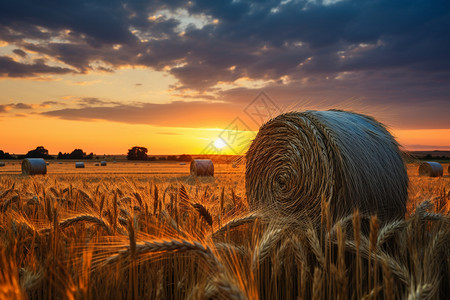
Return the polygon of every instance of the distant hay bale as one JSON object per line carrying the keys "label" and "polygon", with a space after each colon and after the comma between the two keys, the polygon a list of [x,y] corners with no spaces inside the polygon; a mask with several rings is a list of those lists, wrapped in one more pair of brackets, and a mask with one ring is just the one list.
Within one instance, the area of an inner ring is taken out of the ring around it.
{"label": "distant hay bale", "polygon": [[214,176],[214,166],[212,161],[208,159],[196,159],[191,161],[190,168],[190,174],[194,176]]}
{"label": "distant hay bale", "polygon": [[105,161],[101,161],[100,165],[103,166],[107,166],[107,162]]}
{"label": "distant hay bale", "polygon": [[441,164],[437,162],[423,162],[419,167],[419,174],[420,176],[437,177],[443,176],[443,168]]}
{"label": "distant hay bale", "polygon": [[98,163],[96,163],[95,166],[100,166],[100,164]]}
{"label": "distant hay bale", "polygon": [[246,194],[251,209],[269,209],[271,212],[290,215],[308,216],[315,221],[320,220],[321,204],[322,199],[329,201],[331,213],[335,220],[351,213],[356,209],[365,214],[377,214],[381,222],[404,217],[406,210],[408,179],[406,168],[396,141],[381,123],[368,116],[344,111],[343,110],[292,112],[280,115],[262,126],[246,154]]}
{"label": "distant hay bale", "polygon": [[186,163],[185,162],[181,162],[181,163],[178,164],[180,165],[186,165]]}
{"label": "distant hay bale", "polygon": [[47,172],[46,162],[41,158],[27,158],[22,161],[22,174],[25,175],[35,175],[40,174],[45,175]]}
{"label": "distant hay bale", "polygon": [[75,164],[75,168],[85,168],[85,166],[84,162],[76,162]]}
{"label": "distant hay bale", "polygon": [[5,162],[0,162],[0,167],[4,167],[5,166]]}

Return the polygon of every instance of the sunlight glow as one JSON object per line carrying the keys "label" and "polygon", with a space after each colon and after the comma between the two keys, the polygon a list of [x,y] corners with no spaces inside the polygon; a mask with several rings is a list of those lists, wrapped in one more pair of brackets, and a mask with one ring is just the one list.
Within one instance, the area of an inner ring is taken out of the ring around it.
{"label": "sunlight glow", "polygon": [[226,145],[224,141],[220,138],[219,138],[215,140],[214,145],[217,149],[221,149],[225,147]]}

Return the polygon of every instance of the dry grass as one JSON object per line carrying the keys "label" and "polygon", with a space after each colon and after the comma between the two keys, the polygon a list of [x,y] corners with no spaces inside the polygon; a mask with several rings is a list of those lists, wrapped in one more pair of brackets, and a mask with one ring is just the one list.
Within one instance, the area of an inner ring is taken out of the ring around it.
{"label": "dry grass", "polygon": [[0,181],[0,299],[210,299],[343,299],[353,298],[394,299],[410,298],[445,299],[450,292],[450,224],[449,213],[450,179],[446,176],[439,178],[424,178],[416,176],[417,166],[409,166],[410,180],[408,210],[405,220],[393,221],[382,224],[378,220],[355,212],[332,223],[328,204],[324,201],[321,206],[321,222],[278,215],[274,217],[249,211],[245,195],[243,175],[217,175],[214,181],[202,182],[180,177],[92,175],[73,176],[64,174],[29,177],[2,175]]}

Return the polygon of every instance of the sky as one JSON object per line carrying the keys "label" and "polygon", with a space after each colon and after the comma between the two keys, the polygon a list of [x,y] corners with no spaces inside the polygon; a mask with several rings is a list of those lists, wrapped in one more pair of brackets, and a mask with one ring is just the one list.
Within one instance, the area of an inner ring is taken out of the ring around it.
{"label": "sky", "polygon": [[42,145],[51,153],[70,152],[76,148],[97,154],[124,154],[133,146],[146,146],[151,154],[212,153],[241,154],[251,141],[260,125],[277,114],[289,111],[344,109],[370,115],[385,124],[406,150],[450,150],[450,2],[446,0],[331,0],[325,1],[303,0],[264,1],[224,0],[216,1],[72,0],[49,1],[0,0],[0,151],[21,154]]}

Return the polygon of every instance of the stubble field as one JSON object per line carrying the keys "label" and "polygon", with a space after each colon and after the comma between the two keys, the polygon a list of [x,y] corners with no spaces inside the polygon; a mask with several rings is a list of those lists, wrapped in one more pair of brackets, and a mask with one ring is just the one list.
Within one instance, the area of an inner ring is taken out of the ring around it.
{"label": "stubble field", "polygon": [[322,203],[321,224],[314,224],[307,219],[296,219],[249,211],[245,194],[244,166],[233,167],[228,164],[215,165],[215,178],[189,177],[189,164],[110,162],[104,168],[88,162],[85,169],[75,169],[74,162],[50,162],[46,176],[22,176],[19,162],[9,163],[0,172],[0,298],[17,299],[238,299],[330,299],[365,298],[393,299],[404,298],[444,299],[450,292],[450,233],[449,222],[450,176],[444,163],[444,177],[436,178],[417,177],[417,164],[408,164],[410,182],[407,218],[380,226],[375,218],[355,213],[339,220],[331,220],[327,202]]}

